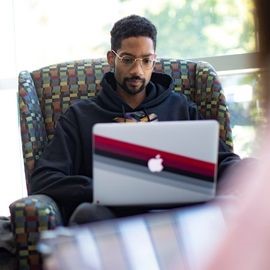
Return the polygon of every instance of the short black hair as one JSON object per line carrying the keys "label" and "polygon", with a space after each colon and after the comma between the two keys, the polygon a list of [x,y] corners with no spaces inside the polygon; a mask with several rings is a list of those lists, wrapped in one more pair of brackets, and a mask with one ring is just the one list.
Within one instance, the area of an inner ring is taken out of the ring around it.
{"label": "short black hair", "polygon": [[154,24],[152,24],[149,20],[144,17],[143,17],[136,15],[131,15],[121,19],[115,23],[110,33],[111,35],[111,49],[117,51],[120,47],[121,49],[121,44],[122,40],[131,37],[135,37],[142,36],[151,38],[153,42],[154,48],[155,50],[156,48],[156,44],[157,30]]}

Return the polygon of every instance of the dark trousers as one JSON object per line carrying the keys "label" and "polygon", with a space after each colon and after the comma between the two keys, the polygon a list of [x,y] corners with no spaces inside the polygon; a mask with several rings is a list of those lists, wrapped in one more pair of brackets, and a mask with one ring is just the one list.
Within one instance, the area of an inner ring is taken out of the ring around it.
{"label": "dark trousers", "polygon": [[74,210],[69,220],[69,226],[89,223],[97,221],[105,220],[122,217],[130,216],[147,213],[148,211],[150,211],[145,208],[135,207],[107,207],[90,203],[86,202],[81,204]]}
{"label": "dark trousers", "polygon": [[[156,209],[143,207],[107,207],[86,202],[79,205],[74,211],[69,220],[68,225],[72,226],[73,225],[85,224],[88,223],[116,218],[123,217],[131,216],[162,211],[165,210],[186,207],[191,207],[197,205],[201,205],[206,202],[184,204],[180,206],[174,206]],[[224,205],[235,205],[238,201],[237,197],[230,195],[222,195],[224,196],[218,195],[214,201]],[[231,207],[224,207],[225,210],[232,212]]]}

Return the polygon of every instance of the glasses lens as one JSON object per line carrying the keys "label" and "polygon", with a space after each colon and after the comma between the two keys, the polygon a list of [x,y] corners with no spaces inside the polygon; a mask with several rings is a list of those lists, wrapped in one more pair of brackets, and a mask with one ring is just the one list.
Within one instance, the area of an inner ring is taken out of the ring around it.
{"label": "glasses lens", "polygon": [[132,65],[135,61],[136,60],[132,57],[127,56],[123,56],[121,59],[122,63],[126,65]]}
{"label": "glasses lens", "polygon": [[153,59],[146,57],[148,58],[143,58],[142,61],[142,65],[145,69],[149,69],[153,67],[154,61]]}

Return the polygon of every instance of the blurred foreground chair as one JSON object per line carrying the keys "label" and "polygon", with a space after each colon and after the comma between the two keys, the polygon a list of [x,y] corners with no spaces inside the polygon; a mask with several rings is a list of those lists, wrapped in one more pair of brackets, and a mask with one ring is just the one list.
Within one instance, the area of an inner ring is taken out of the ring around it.
{"label": "blurred foreground chair", "polygon": [[[41,155],[45,146],[53,137],[56,123],[60,115],[77,99],[88,99],[97,94],[100,89],[100,82],[104,73],[111,70],[105,59],[94,59],[69,62],[48,66],[32,72],[22,71],[19,75],[19,98],[18,96],[22,144],[26,181],[28,188],[28,181],[37,161]],[[220,138],[232,149],[232,136],[231,132],[229,114],[222,88],[214,68],[206,62],[201,62],[167,59],[160,59],[155,66],[155,72],[164,72],[172,76],[174,80],[176,92],[182,92],[190,99],[196,103],[202,115],[207,119],[217,119],[220,125]],[[10,205],[11,220],[15,238],[19,265],[19,269],[42,269],[41,257],[36,249],[36,245],[39,240],[40,232],[46,230],[51,230],[62,224],[61,216],[56,204],[52,199],[44,195],[35,195],[17,200]]]}

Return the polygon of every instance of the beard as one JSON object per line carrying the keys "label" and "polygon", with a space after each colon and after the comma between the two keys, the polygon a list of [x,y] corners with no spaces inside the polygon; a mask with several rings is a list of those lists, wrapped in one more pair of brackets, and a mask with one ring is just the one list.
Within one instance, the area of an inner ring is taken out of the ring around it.
{"label": "beard", "polygon": [[[138,76],[134,76],[129,78],[124,78],[123,82],[122,84],[117,81],[117,83],[121,88],[123,91],[130,95],[134,95],[133,96],[141,92],[145,89],[146,85],[145,84],[145,79],[143,79]],[[128,84],[128,83],[133,80],[140,80],[141,82],[141,86],[138,88],[133,87],[129,87]]]}

